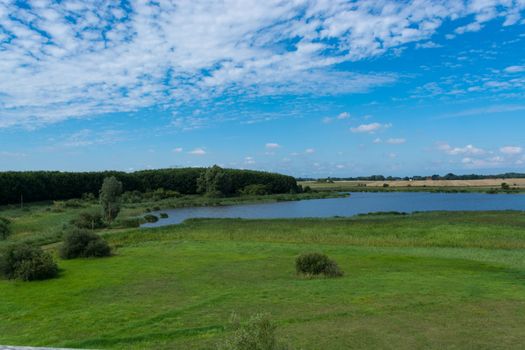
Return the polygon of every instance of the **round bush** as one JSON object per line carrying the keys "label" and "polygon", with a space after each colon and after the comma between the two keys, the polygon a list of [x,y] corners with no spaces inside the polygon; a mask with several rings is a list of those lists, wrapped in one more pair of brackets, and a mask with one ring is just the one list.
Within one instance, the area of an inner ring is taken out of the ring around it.
{"label": "round bush", "polygon": [[10,220],[6,219],[7,218],[0,217],[0,240],[3,240],[7,238],[11,233],[10,224]]}
{"label": "round bush", "polygon": [[150,223],[154,223],[158,221],[159,219],[158,217],[152,214],[148,214],[144,216],[144,218],[146,221],[146,222]]}
{"label": "round bush", "polygon": [[94,233],[84,230],[76,229],[66,234],[65,238],[60,250],[60,256],[64,259],[72,259],[82,257],[84,258],[89,257],[103,257],[111,255],[111,250],[106,241]]}
{"label": "round bush", "polygon": [[296,269],[297,273],[301,274],[310,275],[318,275],[322,274],[328,277],[337,277],[343,275],[336,262],[328,258],[328,256],[324,254],[318,253],[305,253],[296,258]]}
{"label": "round bush", "polygon": [[99,212],[81,212],[76,218],[71,221],[71,224],[79,228],[88,229],[98,229],[106,227],[106,226],[103,220],[102,214]]}
{"label": "round bush", "polygon": [[24,281],[41,280],[56,277],[58,273],[58,268],[52,257],[49,253],[43,251],[40,247],[36,247],[25,244],[9,246],[2,256],[0,266],[1,271],[4,276],[9,279],[19,279]]}
{"label": "round bush", "polygon": [[163,218],[164,219],[169,217],[170,216],[166,213],[160,213],[160,218]]}

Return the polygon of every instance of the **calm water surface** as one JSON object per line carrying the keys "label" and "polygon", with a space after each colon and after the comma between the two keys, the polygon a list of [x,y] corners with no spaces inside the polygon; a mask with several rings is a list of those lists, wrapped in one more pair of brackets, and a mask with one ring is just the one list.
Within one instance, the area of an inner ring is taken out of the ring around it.
{"label": "calm water surface", "polygon": [[517,210],[525,210],[525,195],[519,194],[510,195],[506,194],[454,193],[389,192],[361,192],[352,194],[348,197],[259,204],[250,204],[215,207],[199,207],[164,210],[152,213],[157,215],[161,212],[168,213],[169,218],[161,219],[157,222],[142,225],[142,227],[155,227],[181,223],[183,221],[190,218],[244,218],[248,219],[267,218],[293,218],[316,217],[352,216],[357,214],[386,211],[395,211],[404,212],[446,210],[453,211]]}

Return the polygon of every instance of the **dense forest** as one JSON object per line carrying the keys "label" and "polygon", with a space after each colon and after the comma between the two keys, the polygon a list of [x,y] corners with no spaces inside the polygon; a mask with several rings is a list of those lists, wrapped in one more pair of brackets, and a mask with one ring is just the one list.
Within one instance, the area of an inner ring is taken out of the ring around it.
{"label": "dense forest", "polygon": [[[105,177],[114,176],[122,182],[124,191],[137,191],[144,192],[151,191],[161,188],[178,192],[182,194],[196,194],[198,190],[198,178],[208,169],[204,168],[177,168],[139,171],[131,173],[114,171],[96,172],[64,172],[52,171],[0,172],[0,204],[18,203],[22,200],[26,202],[49,200],[58,200],[78,198],[87,193],[97,195]],[[279,174],[257,171],[229,169],[222,169],[228,177],[231,184],[230,188],[231,194],[239,193],[249,185],[263,185],[269,194],[295,192],[298,188],[295,178]]]}
{"label": "dense forest", "polygon": [[298,181],[338,181],[397,181],[406,180],[404,181],[413,180],[462,180],[472,180],[495,179],[525,178],[525,173],[508,173],[492,175],[481,175],[475,174],[457,175],[450,173],[443,176],[439,175],[423,176],[402,177],[398,177],[378,175],[367,176],[351,177],[331,177],[319,179],[313,178],[297,178]]}

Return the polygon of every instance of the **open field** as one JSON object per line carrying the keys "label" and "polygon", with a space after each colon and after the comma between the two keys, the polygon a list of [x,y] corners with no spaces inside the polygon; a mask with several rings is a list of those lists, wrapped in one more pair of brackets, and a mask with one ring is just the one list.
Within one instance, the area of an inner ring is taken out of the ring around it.
{"label": "open field", "polygon": [[[473,180],[435,180],[413,181],[335,181],[331,183],[319,183],[315,181],[306,181],[298,182],[303,186],[309,186],[313,189],[322,190],[355,191],[365,191],[369,190],[376,191],[378,190],[383,191],[433,191],[431,190],[444,192],[451,191],[480,192],[485,192],[493,190],[497,191],[501,190],[501,184],[506,182],[514,191],[521,192],[525,192],[525,179],[519,178],[515,179],[495,179]],[[389,187],[383,187],[386,183]]]}
{"label": "open field", "polygon": [[[0,343],[95,348],[140,349],[214,349],[218,341],[229,334],[228,319],[233,311],[244,317],[259,312],[268,312],[277,323],[279,336],[297,349],[390,349],[413,348],[440,349],[521,349],[525,338],[525,212],[435,212],[409,215],[369,215],[352,218],[284,220],[191,220],[181,225],[149,230],[130,229],[102,233],[116,249],[116,256],[102,259],[59,260],[61,273],[58,279],[32,283],[0,281]],[[337,261],[345,273],[344,277],[335,279],[305,279],[295,275],[294,259],[299,253],[322,250]]]}

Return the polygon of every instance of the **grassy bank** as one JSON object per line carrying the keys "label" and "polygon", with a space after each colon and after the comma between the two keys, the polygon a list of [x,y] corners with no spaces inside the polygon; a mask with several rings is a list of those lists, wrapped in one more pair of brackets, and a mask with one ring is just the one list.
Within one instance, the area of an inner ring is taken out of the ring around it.
{"label": "grassy bank", "polygon": [[[0,241],[0,247],[11,242],[25,241],[42,245],[61,241],[63,228],[73,219],[83,212],[96,211],[101,210],[97,201],[74,200],[72,201],[42,202],[25,204],[22,210],[19,206],[12,205],[8,206],[0,206],[0,216],[9,218],[12,222],[13,235],[6,241]],[[283,201],[290,201],[337,197],[343,195],[333,191],[322,191],[317,192],[294,194],[284,194],[252,196],[221,197],[217,198],[198,195],[189,195],[171,198],[148,200],[131,203],[123,203],[121,211],[113,228],[120,229],[118,222],[123,222],[128,219],[143,216],[147,211],[166,209],[202,206],[219,206],[256,203],[269,203]]]}
{"label": "grassy bank", "polygon": [[[140,349],[212,349],[219,340],[228,335],[227,322],[232,311],[244,316],[259,312],[269,312],[277,323],[279,336],[297,349],[389,349],[412,348],[441,349],[519,349],[525,341],[523,326],[525,322],[525,214],[521,212],[437,212],[409,215],[373,215],[342,219],[252,220],[192,220],[177,226],[143,230],[106,231],[105,236],[117,250],[114,258],[59,261],[61,276],[57,279],[31,283],[0,281],[0,343],[97,348]],[[303,279],[294,274],[294,257],[305,251],[323,251],[336,260],[345,272],[344,277],[335,279]]]}

